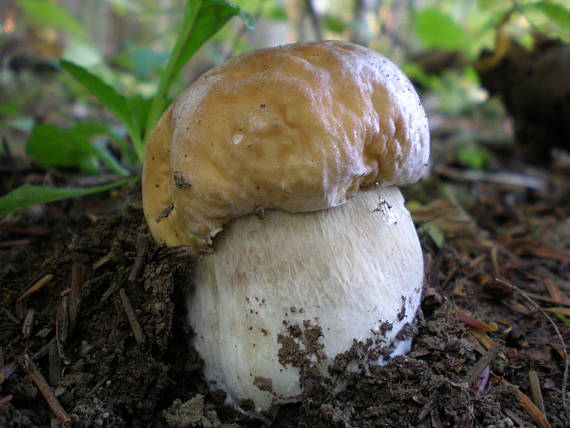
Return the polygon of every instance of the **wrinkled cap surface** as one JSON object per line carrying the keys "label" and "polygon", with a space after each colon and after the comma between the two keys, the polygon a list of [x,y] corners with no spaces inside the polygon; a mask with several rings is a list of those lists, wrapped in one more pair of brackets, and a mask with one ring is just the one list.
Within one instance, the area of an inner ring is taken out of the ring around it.
{"label": "wrinkled cap surface", "polygon": [[208,251],[213,237],[226,223],[240,216],[269,209],[276,209],[288,212],[310,212],[342,205],[361,187],[398,185],[418,181],[429,156],[429,136],[427,120],[419,99],[411,83],[398,67],[375,51],[345,42],[329,41],[284,46],[253,51],[243,54],[204,74],[179,96],[164,114],[154,130],[147,148],[143,172],[143,206],[151,232],[156,240],[169,246],[191,245],[197,254]]}

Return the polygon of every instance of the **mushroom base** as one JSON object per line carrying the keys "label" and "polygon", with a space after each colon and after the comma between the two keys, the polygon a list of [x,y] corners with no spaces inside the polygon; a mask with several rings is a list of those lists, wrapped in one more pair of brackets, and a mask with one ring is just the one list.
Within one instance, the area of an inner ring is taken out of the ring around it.
{"label": "mushroom base", "polygon": [[406,324],[412,322],[420,302],[423,276],[423,257],[418,238],[410,215],[404,206],[404,199],[396,187],[359,192],[343,206],[319,212],[294,214],[277,211],[267,211],[263,218],[251,215],[235,219],[216,239],[214,252],[206,256],[196,269],[193,292],[188,299],[189,321],[197,333],[192,342],[205,361],[205,376],[212,386],[226,391],[229,399],[238,404],[245,399],[252,399],[257,412],[268,412],[274,405],[297,400],[301,391],[299,366],[289,353],[292,349],[311,361],[325,374],[337,355],[349,350],[356,341],[369,343],[369,354],[378,362],[387,351],[397,349],[398,335]]}

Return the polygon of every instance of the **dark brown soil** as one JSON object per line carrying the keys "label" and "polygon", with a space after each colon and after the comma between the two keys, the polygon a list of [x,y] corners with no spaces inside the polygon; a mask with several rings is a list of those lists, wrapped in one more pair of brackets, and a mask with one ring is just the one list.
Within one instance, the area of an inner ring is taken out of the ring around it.
{"label": "dark brown soil", "polygon": [[[534,191],[493,184],[445,184],[435,177],[406,191],[419,227],[426,256],[426,277],[423,301],[417,324],[406,333],[415,336],[411,354],[392,359],[385,367],[362,364],[358,373],[344,371],[349,361],[367,351],[368,344],[355,344],[330,371],[347,385],[342,392],[335,394],[332,379],[319,375],[307,358],[289,361],[302,367],[305,392],[300,404],[283,406],[272,426],[277,427],[500,427],[545,426],[521,397],[521,393],[537,401],[542,397],[545,417],[553,427],[564,427],[563,391],[564,349],[547,317],[537,307],[543,307],[567,340],[570,283],[569,180],[567,171],[550,171],[548,191]],[[147,234],[136,188],[123,188],[108,195],[54,204],[1,219],[0,240],[0,427],[47,427],[69,417],[75,427],[219,427],[223,426],[260,427],[264,424],[223,406],[224,396],[220,391],[210,391],[201,374],[202,360],[189,345],[191,332],[185,321],[184,297],[193,263],[183,249],[156,248]],[[49,273],[54,276],[39,291],[21,298],[25,290]],[[445,210],[424,206],[430,201],[444,201]],[[431,223],[446,239],[440,247]],[[48,401],[58,401],[62,410],[49,409]],[[536,374],[539,388],[532,391],[530,379]],[[38,372],[48,381],[44,385],[37,381]],[[36,371],[25,361],[34,361]]]}

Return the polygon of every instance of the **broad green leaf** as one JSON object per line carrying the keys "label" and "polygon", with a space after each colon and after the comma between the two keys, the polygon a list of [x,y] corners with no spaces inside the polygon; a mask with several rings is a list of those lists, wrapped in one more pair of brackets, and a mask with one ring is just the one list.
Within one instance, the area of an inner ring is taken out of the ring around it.
{"label": "broad green leaf", "polygon": [[545,15],[552,21],[556,23],[558,26],[566,31],[570,31],[570,9],[566,8],[562,5],[553,3],[549,1],[542,1],[534,3],[527,6],[541,11]]}
{"label": "broad green leaf", "polygon": [[63,69],[67,71],[70,75],[94,96],[123,122],[129,132],[140,160],[143,158],[144,152],[141,139],[142,129],[138,124],[129,104],[126,98],[97,76],[91,73],[82,67],[68,61],[62,60],[60,63]]}
{"label": "broad green leaf", "polygon": [[91,146],[83,133],[65,129],[49,124],[43,124],[35,126],[26,144],[26,152],[35,161],[41,165],[52,167],[58,167],[79,168],[85,173],[92,174],[98,172],[98,166],[97,159]]}
{"label": "broad green leaf", "polygon": [[450,16],[435,8],[426,8],[419,12],[413,26],[415,33],[422,43],[425,49],[437,49],[451,50],[462,49],[468,46],[468,41],[463,31],[453,20]]}
{"label": "broad green leaf", "polygon": [[[202,0],[194,20],[191,18],[194,13],[193,6],[187,6],[183,25],[190,26],[190,28],[182,28],[180,34],[184,37],[180,40],[182,45],[179,52],[174,52],[173,65],[172,75],[176,76],[188,61],[200,47],[234,16],[240,14],[240,8],[223,0]],[[244,13],[240,17],[245,20],[246,24],[251,25],[251,15]],[[188,2],[187,4],[197,3],[199,2]]]}
{"label": "broad green leaf", "polygon": [[85,188],[54,188],[46,186],[37,186],[26,184],[15,189],[6,195],[0,197],[0,216],[34,205],[39,204],[53,202],[70,198],[103,192],[130,182],[134,181],[135,177],[121,180],[104,185]]}
{"label": "broad green leaf", "polygon": [[104,124],[89,122],[80,122],[70,129],[59,128],[53,125],[37,125],[34,129],[26,144],[26,151],[37,163],[47,166],[78,168],[85,173],[96,173],[99,169],[98,160],[121,176],[128,176],[129,172],[123,168],[107,149],[106,140],[96,139],[92,141],[97,136],[109,135],[112,139],[114,135]]}
{"label": "broad green leaf", "polygon": [[63,30],[82,38],[86,38],[86,35],[81,24],[65,9],[54,2],[42,0],[19,0],[18,4],[22,9],[28,18],[37,24],[43,26],[59,30]]}

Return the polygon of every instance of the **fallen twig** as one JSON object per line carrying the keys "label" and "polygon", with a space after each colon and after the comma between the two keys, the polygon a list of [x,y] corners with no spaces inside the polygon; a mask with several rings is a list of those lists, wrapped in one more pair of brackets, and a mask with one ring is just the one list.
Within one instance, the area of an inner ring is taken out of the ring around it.
{"label": "fallen twig", "polygon": [[538,376],[537,372],[534,370],[529,370],[529,380],[531,395],[532,400],[536,406],[540,409],[543,414],[546,414],[544,404],[542,393]]}
{"label": "fallen twig", "polygon": [[0,247],[5,248],[9,248],[19,246],[29,245],[32,241],[31,239],[17,239],[19,240],[14,240],[4,241],[0,242]]}
{"label": "fallen twig", "polygon": [[555,302],[559,302],[565,305],[570,305],[570,299],[562,292],[557,284],[553,280],[549,278],[545,278],[544,283],[551,297]]}
{"label": "fallen twig", "polygon": [[435,165],[432,170],[438,174],[455,180],[466,181],[486,182],[496,184],[512,186],[540,190],[544,190],[547,186],[547,182],[544,178],[522,174],[486,171],[467,169],[459,169],[441,165]]}
{"label": "fallen twig", "polygon": [[0,224],[0,230],[12,233],[31,235],[39,235],[37,236],[47,235],[50,231],[46,228],[38,226],[26,227],[27,228],[4,224]]}
{"label": "fallen twig", "polygon": [[126,271],[122,269],[119,269],[115,277],[112,281],[111,284],[103,294],[100,301],[101,303],[105,302],[108,298],[112,296],[123,283],[125,279],[126,273]]}
{"label": "fallen twig", "polygon": [[532,299],[554,304],[570,306],[570,302],[566,299],[560,300],[556,298],[541,295],[524,290],[525,294]]}
{"label": "fallen twig", "polygon": [[94,271],[98,269],[113,259],[114,255],[114,253],[112,249],[111,251],[102,257],[93,264],[92,268]]}
{"label": "fallen twig", "polygon": [[553,313],[562,315],[566,316],[570,316],[570,308],[564,307],[551,307],[549,308],[545,308],[545,310]]}
{"label": "fallen twig", "polygon": [[474,318],[462,311],[456,309],[456,314],[458,319],[465,324],[475,329],[479,330],[483,332],[494,332],[498,330],[498,326],[494,323],[488,324]]}
{"label": "fallen twig", "polygon": [[60,302],[56,316],[56,337],[59,342],[63,343],[67,341],[69,330],[69,296],[65,295],[61,297]]}
{"label": "fallen twig", "polygon": [[474,328],[470,328],[470,332],[472,336],[476,338],[483,347],[488,350],[492,349],[495,345],[495,343],[486,333]]}
{"label": "fallen twig", "polygon": [[4,308],[2,308],[2,311],[11,322],[15,324],[19,324],[20,322],[8,309]]}
{"label": "fallen twig", "polygon": [[61,376],[61,359],[59,353],[58,345],[56,340],[52,340],[49,345],[49,373],[48,377],[51,385],[55,386],[59,384]]}
{"label": "fallen twig", "polygon": [[29,297],[34,294],[54,278],[54,274],[45,274],[41,279],[36,282],[25,291],[17,300],[17,302],[19,302]]}
{"label": "fallen twig", "polygon": [[24,338],[28,338],[31,335],[33,327],[35,320],[35,313],[34,309],[28,309],[26,315],[22,324],[22,334]]}
{"label": "fallen twig", "polygon": [[84,273],[85,269],[83,265],[79,263],[73,263],[72,267],[70,284],[69,303],[69,332],[72,332],[76,324],[80,309],[82,297],[82,285],[84,278]]}
{"label": "fallen twig", "polygon": [[71,418],[67,413],[58,400],[53,391],[44,377],[41,373],[36,365],[29,356],[25,355],[18,358],[18,363],[29,376],[46,400],[47,404],[58,419],[64,426],[69,426],[71,423]]}
{"label": "fallen twig", "polygon": [[131,271],[129,275],[128,280],[130,283],[134,283],[139,277],[143,268],[149,244],[149,241],[146,235],[140,232],[137,237],[136,244],[137,254]]}
{"label": "fallen twig", "polygon": [[466,376],[465,381],[466,385],[471,385],[478,378],[484,370],[495,358],[498,354],[503,344],[495,343],[479,360]]}
{"label": "fallen twig", "polygon": [[11,361],[13,362],[7,364],[0,368],[0,384],[1,384],[7,379],[16,371],[17,367],[17,365],[15,361]]}
{"label": "fallen twig", "polygon": [[59,355],[65,364],[69,364],[70,360],[65,354],[64,347],[64,343],[66,342],[69,335],[69,298],[66,294],[60,298],[60,304],[56,316],[56,341]]}
{"label": "fallen twig", "polygon": [[12,401],[13,397],[13,395],[8,395],[1,398],[0,399],[0,408],[1,408],[7,405]]}
{"label": "fallen twig", "polygon": [[120,298],[122,303],[134,336],[137,343],[141,344],[145,342],[145,337],[129,299],[122,287],[119,291]]}

